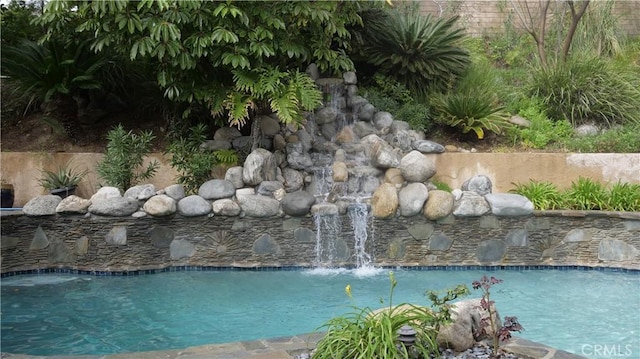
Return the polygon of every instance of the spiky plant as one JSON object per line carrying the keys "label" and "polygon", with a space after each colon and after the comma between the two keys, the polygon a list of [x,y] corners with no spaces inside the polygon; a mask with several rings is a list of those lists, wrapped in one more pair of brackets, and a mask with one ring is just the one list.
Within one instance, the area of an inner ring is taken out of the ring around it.
{"label": "spiky plant", "polygon": [[100,82],[94,76],[99,69],[107,63],[103,57],[90,53],[86,44],[65,43],[55,40],[51,40],[42,45],[27,40],[18,46],[7,46],[2,49],[2,74],[7,76],[7,81],[16,85],[15,89],[22,95],[29,99],[29,104],[42,103],[46,105],[45,116],[49,121],[64,128],[68,135],[73,136],[73,126],[77,123],[78,109],[77,99],[73,98],[83,91],[101,88]]}
{"label": "spiky plant", "polygon": [[368,62],[378,68],[379,72],[398,80],[417,93],[424,94],[433,89],[444,89],[464,73],[470,63],[469,53],[458,44],[464,35],[462,28],[457,27],[457,17],[437,19],[429,15],[424,16],[417,12],[403,12],[390,10],[386,12],[375,11],[381,18],[366,17],[363,21],[366,31],[362,31],[363,53]]}

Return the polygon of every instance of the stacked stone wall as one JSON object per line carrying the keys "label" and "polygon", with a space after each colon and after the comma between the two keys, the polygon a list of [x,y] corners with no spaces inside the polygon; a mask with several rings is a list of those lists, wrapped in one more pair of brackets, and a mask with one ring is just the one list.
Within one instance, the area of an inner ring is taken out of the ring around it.
{"label": "stacked stone wall", "polygon": [[[317,233],[313,216],[281,218],[246,218],[217,216],[187,217],[176,215],[164,218],[118,218],[91,216],[61,215],[36,217],[14,215],[2,217],[1,272],[5,273],[48,268],[66,268],[87,271],[129,271],[179,266],[260,267],[315,266]],[[430,221],[421,216],[386,219],[370,219],[366,252],[372,254],[376,265],[392,266],[519,265],[570,265],[640,269],[640,213],[596,212],[536,212],[530,216],[504,217],[489,215],[477,217],[447,217],[437,221]],[[354,235],[349,216],[340,215],[342,231],[336,240],[343,251],[332,265],[349,266],[354,264]]]}

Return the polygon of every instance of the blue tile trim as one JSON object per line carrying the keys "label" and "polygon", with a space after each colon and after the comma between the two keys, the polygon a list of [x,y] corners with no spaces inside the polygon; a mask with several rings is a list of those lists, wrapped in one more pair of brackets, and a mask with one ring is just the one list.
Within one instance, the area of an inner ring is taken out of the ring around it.
{"label": "blue tile trim", "polygon": [[[97,276],[135,276],[168,272],[212,271],[220,272],[225,271],[294,271],[312,269],[315,267],[299,266],[269,267],[234,267],[212,266],[172,266],[167,268],[126,271],[90,271],[67,268],[49,268],[8,272],[0,274],[0,278],[4,278],[18,275],[37,274],[47,274],[51,273],[84,275]],[[465,271],[469,270],[492,271],[496,271],[513,270],[517,271],[540,270],[550,270],[571,271],[578,270],[587,271],[616,272],[634,274],[640,275],[640,269],[632,269],[608,267],[594,267],[571,265],[562,265],[558,266],[546,265],[525,265],[521,266],[513,265],[493,266],[471,265],[439,265],[435,266],[383,266],[378,268],[394,270],[421,271]],[[355,266],[347,266],[346,269],[353,269]]]}

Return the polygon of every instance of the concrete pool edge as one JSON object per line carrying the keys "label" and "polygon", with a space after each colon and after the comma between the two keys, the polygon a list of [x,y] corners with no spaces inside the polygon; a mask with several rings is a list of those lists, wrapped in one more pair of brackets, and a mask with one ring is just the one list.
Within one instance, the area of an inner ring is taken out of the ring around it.
{"label": "concrete pool edge", "polygon": [[[62,356],[64,355],[46,356],[2,353],[0,358],[7,359],[125,359],[129,358],[144,359],[206,359],[210,358],[231,359],[294,359],[299,358],[301,354],[309,353],[322,337],[324,333],[308,333],[289,337],[262,339],[252,341],[204,345],[185,348],[157,351],[96,355]],[[509,343],[503,345],[504,349],[524,359],[581,359],[585,357],[554,348],[518,337],[513,337]]]}

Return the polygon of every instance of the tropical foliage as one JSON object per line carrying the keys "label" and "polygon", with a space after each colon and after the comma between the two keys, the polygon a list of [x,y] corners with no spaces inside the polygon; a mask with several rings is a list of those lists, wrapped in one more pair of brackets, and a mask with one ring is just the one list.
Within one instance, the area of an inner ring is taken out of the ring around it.
{"label": "tropical foliage", "polygon": [[[156,1],[96,1],[79,3],[66,0],[51,0],[40,20],[48,26],[47,38],[54,38],[58,30],[71,20],[78,23],[77,32],[93,34],[91,49],[98,52],[111,49],[133,60],[151,62],[157,85],[163,89],[165,96],[174,101],[205,106],[214,116],[225,116],[230,124],[241,126],[248,120],[254,110],[259,111],[265,106],[277,111],[280,119],[287,123],[301,121],[301,113],[319,105],[317,88],[298,70],[315,61],[321,71],[340,71],[353,69],[353,64],[346,54],[349,47],[349,33],[346,26],[359,24],[361,20],[356,11],[359,6],[358,2],[325,1],[315,2],[281,2],[275,8],[271,2],[228,2],[160,0]],[[73,6],[78,6],[77,11],[70,11]]]}

